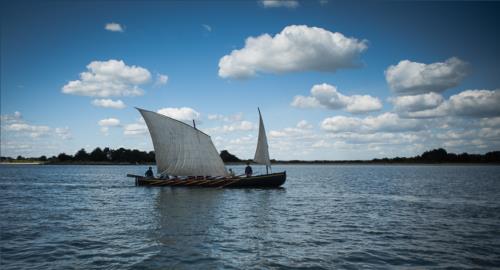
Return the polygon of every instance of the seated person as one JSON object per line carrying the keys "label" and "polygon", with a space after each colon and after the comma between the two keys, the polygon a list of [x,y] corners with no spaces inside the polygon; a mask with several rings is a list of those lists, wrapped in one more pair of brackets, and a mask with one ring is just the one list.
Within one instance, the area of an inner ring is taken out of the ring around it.
{"label": "seated person", "polygon": [[150,168],[145,172],[145,176],[149,178],[153,178],[154,176],[154,174],[152,170],[152,167],[148,167]]}

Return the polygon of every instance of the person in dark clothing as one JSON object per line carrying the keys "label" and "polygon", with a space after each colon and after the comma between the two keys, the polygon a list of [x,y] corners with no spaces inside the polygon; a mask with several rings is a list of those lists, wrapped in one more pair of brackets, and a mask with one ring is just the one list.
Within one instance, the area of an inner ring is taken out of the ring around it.
{"label": "person in dark clothing", "polygon": [[150,178],[154,177],[154,174],[152,170],[152,167],[148,167],[150,168],[145,172],[145,176]]}
{"label": "person in dark clothing", "polygon": [[247,177],[248,177],[252,176],[253,172],[252,168],[249,164],[249,162],[246,163],[247,165],[245,169],[245,173]]}

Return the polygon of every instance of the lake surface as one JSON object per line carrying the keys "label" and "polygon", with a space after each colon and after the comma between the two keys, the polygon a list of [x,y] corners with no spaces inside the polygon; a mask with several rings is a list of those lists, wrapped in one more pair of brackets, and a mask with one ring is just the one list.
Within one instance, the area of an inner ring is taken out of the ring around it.
{"label": "lake surface", "polygon": [[[453,268],[500,268],[500,166],[469,166],[297,165],[275,166],[274,171],[287,170],[288,178],[283,189],[220,189],[153,187],[134,187],[134,179],[124,177],[128,173],[143,174],[147,166],[66,166],[0,165],[0,223],[1,235],[0,269],[288,269],[311,268],[317,269],[402,268],[406,269]],[[232,166],[238,174],[244,170],[242,166]]]}

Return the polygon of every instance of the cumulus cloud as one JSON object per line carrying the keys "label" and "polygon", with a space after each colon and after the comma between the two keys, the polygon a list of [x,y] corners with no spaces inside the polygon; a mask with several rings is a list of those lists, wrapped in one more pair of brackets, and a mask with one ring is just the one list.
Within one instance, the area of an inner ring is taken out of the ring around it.
{"label": "cumulus cloud", "polygon": [[306,120],[302,120],[297,123],[296,127],[300,129],[311,129],[312,127],[311,123],[310,125]]}
{"label": "cumulus cloud", "polygon": [[409,96],[402,96],[390,98],[391,103],[393,104],[396,111],[405,111],[412,112],[432,109],[437,107],[444,102],[443,97],[439,94],[432,92],[431,93]]}
{"label": "cumulus cloud", "polygon": [[57,136],[63,139],[71,139],[71,133],[69,128],[52,128],[46,125],[37,125],[31,124],[25,121],[22,116],[20,112],[16,111],[13,115],[3,115],[0,117],[1,121],[1,129],[6,132],[13,133],[16,137],[29,136],[30,138],[49,137],[55,134]]}
{"label": "cumulus cloud", "polygon": [[105,26],[105,30],[111,31],[114,32],[123,32],[124,30],[122,26],[118,23],[113,22],[111,23],[107,23]]}
{"label": "cumulus cloud", "polygon": [[386,80],[393,92],[399,95],[412,95],[433,92],[440,93],[448,89],[456,86],[465,78],[468,73],[468,64],[456,57],[452,57],[444,62],[440,62],[429,64],[414,62],[407,60],[400,61],[397,65],[390,65],[385,72]]}
{"label": "cumulus cloud", "polygon": [[119,126],[120,124],[120,120],[115,118],[106,118],[108,119],[103,119],[98,121],[98,125],[101,126]]}
{"label": "cumulus cloud", "polygon": [[450,96],[450,98],[436,107],[431,109],[410,112],[405,116],[412,118],[431,118],[447,116],[478,117],[493,117],[500,116],[500,97],[500,89],[494,90],[467,90],[455,95]]}
{"label": "cumulus cloud", "polygon": [[70,131],[69,127],[66,127],[62,128],[55,128],[54,131],[56,135],[60,137],[60,138],[64,140],[71,139],[72,137],[71,131]]}
{"label": "cumulus cloud", "polygon": [[252,130],[256,127],[255,126],[252,122],[246,121],[240,121],[240,122],[229,125],[223,125],[222,129],[224,133],[225,132],[242,131],[247,131]]}
{"label": "cumulus cloud", "polygon": [[324,83],[322,84],[314,85],[311,89],[311,96],[306,97],[302,96],[295,96],[291,104],[292,106],[302,108],[316,108],[320,107],[335,110],[344,110],[351,113],[362,113],[376,111],[380,110],[382,107],[382,102],[377,98],[367,95],[357,95],[347,96],[340,93],[335,86]]}
{"label": "cumulus cloud", "polygon": [[8,131],[12,131],[28,133],[31,137],[36,138],[41,136],[48,135],[51,130],[51,128],[47,126],[41,125],[32,125],[24,123],[16,123],[8,125],[4,128]]}
{"label": "cumulus cloud", "polygon": [[231,122],[241,121],[243,118],[243,113],[240,112],[235,114],[230,115],[214,114],[209,114],[207,117],[208,120],[218,121]]}
{"label": "cumulus cloud", "polygon": [[380,132],[398,132],[415,131],[423,129],[425,127],[424,122],[414,119],[406,119],[400,118],[397,114],[388,112],[377,116],[370,116],[363,118],[340,116],[336,116],[327,118],[322,121],[321,126],[322,129],[329,132],[335,132],[339,133],[346,132],[373,133]]}
{"label": "cumulus cloud", "polygon": [[180,108],[163,108],[157,111],[157,113],[173,118],[177,120],[189,123],[193,120],[198,120],[200,117],[200,113],[193,109],[188,107],[182,107]]}
{"label": "cumulus cloud", "polygon": [[250,37],[246,39],[244,48],[232,51],[231,54],[223,56],[219,62],[219,76],[223,78],[234,78],[239,79],[252,77],[259,73],[279,73],[303,71],[317,71],[334,72],[338,69],[358,67],[360,54],[367,49],[367,41],[360,41],[354,38],[349,38],[338,32],[331,32],[322,28],[314,27],[309,27],[305,25],[292,25],[284,28],[281,32],[272,37],[268,33],[257,37]]}
{"label": "cumulus cloud", "polygon": [[155,86],[159,86],[166,85],[168,81],[168,76],[163,74],[157,74],[156,80],[155,82]]}
{"label": "cumulus cloud", "polygon": [[115,101],[111,99],[95,99],[90,103],[93,105],[98,107],[111,108],[118,109],[122,109],[126,107],[124,103],[120,100],[117,100]]}
{"label": "cumulus cloud", "polygon": [[290,8],[295,8],[299,6],[299,2],[295,0],[262,0],[258,2],[264,7],[267,8],[277,8],[281,7]]}
{"label": "cumulus cloud", "polygon": [[148,133],[147,126],[143,123],[130,123],[132,124],[128,124],[124,125],[124,135],[144,135]]}
{"label": "cumulus cloud", "polygon": [[10,115],[1,115],[0,118],[2,125],[7,124],[19,123],[22,122],[22,116],[20,112],[19,111],[15,111],[14,114]]}
{"label": "cumulus cloud", "polygon": [[114,60],[113,59],[106,61],[94,61],[87,65],[87,69],[88,71],[80,73],[80,80],[70,81],[62,88],[62,93],[70,94],[97,97],[124,96],[138,96],[143,94],[143,90],[138,87],[138,85],[149,82],[151,78],[151,74],[147,69],[137,66],[128,66],[121,60]]}

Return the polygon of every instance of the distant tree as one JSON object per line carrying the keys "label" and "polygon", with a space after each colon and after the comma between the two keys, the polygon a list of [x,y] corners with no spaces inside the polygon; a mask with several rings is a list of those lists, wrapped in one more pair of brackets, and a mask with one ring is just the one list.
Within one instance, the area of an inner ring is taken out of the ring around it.
{"label": "distant tree", "polygon": [[220,154],[220,156],[224,163],[225,162],[240,162],[241,160],[234,155],[230,153],[226,150],[222,150]]}
{"label": "distant tree", "polygon": [[16,159],[19,160],[23,160],[26,158],[22,157],[24,156],[18,155]]}
{"label": "distant tree", "polygon": [[149,163],[154,163],[155,161],[155,153],[154,151],[150,151],[147,156],[146,162],[147,161]]}
{"label": "distant tree", "polygon": [[107,156],[106,155],[101,149],[102,148],[97,147],[90,153],[89,158],[92,161],[103,161],[107,160]]}
{"label": "distant tree", "polygon": [[68,155],[64,153],[60,153],[57,158],[59,161],[63,162],[72,160],[72,156]]}
{"label": "distant tree", "polygon": [[44,155],[43,155],[39,157],[38,160],[43,161],[43,162],[47,161],[47,157]]}
{"label": "distant tree", "polygon": [[500,162],[500,151],[495,151],[493,152],[489,152],[485,154],[485,161],[488,162]]}
{"label": "distant tree", "polygon": [[74,160],[79,161],[88,161],[89,159],[89,155],[85,150],[83,147],[82,149],[81,149],[75,154],[74,159]]}
{"label": "distant tree", "polygon": [[103,150],[103,154],[104,154],[107,160],[111,160],[112,158],[112,156],[111,151],[109,147],[105,147]]}
{"label": "distant tree", "polygon": [[439,148],[440,149],[435,149],[430,151],[424,152],[421,156],[421,157],[424,161],[437,162],[442,162],[446,161],[447,157],[447,153],[445,149]]}

